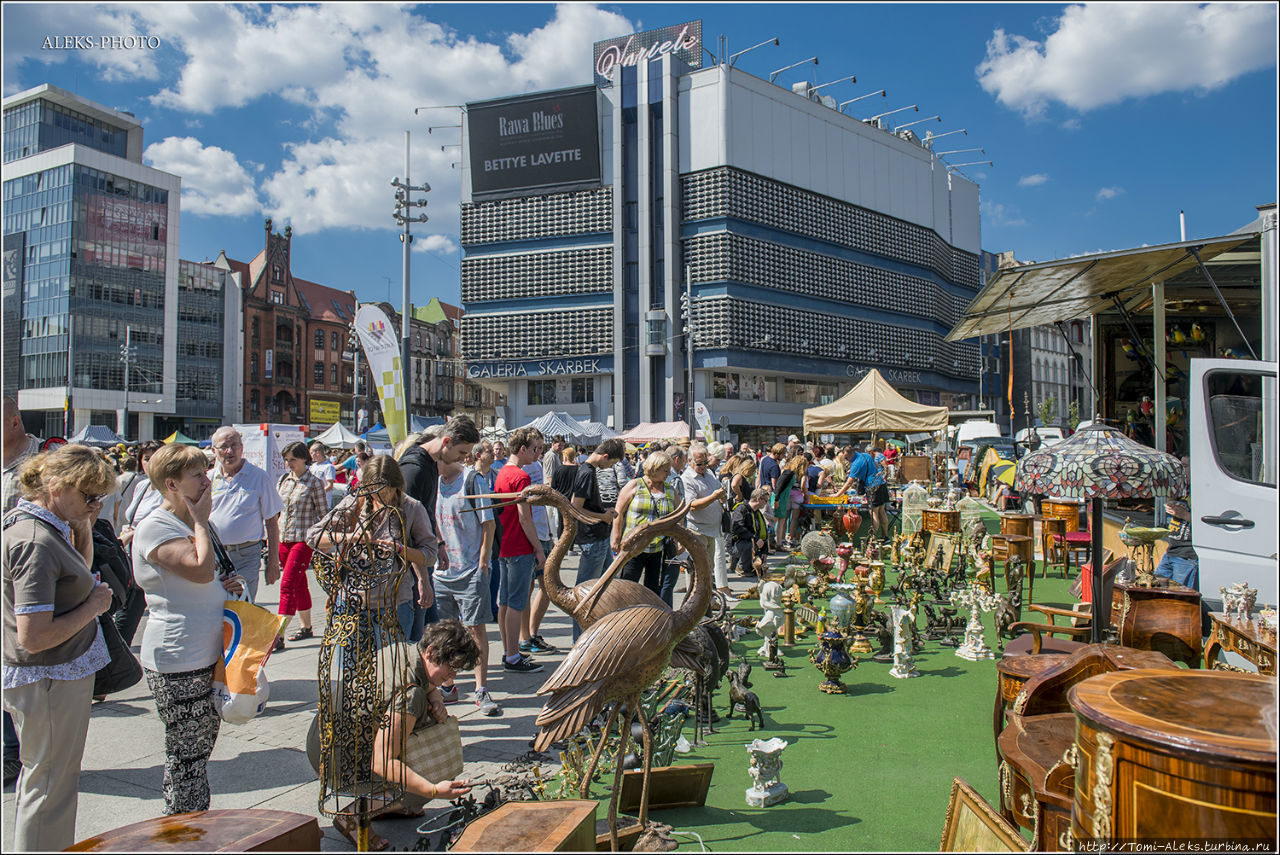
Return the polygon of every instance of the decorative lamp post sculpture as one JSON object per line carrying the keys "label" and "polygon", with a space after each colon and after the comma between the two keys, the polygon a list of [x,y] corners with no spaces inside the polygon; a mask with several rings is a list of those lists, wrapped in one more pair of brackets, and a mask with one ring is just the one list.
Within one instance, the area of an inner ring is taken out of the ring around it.
{"label": "decorative lamp post sculpture", "polygon": [[1187,474],[1179,459],[1130,440],[1118,429],[1109,425],[1096,423],[1079,430],[1066,440],[1030,453],[1018,462],[1015,486],[1021,492],[1091,500],[1090,516],[1092,580],[1092,600],[1091,643],[1101,643],[1110,621],[1110,602],[1100,602],[1103,585],[1102,499],[1180,497],[1187,493]]}

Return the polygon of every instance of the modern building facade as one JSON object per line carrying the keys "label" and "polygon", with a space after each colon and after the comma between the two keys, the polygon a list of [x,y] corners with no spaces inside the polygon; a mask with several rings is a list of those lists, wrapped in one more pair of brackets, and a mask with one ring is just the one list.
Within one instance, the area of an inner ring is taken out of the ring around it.
{"label": "modern building facade", "polygon": [[[177,397],[180,178],[142,165],[143,127],[134,117],[46,84],[3,99],[5,318],[4,390],[15,395],[28,430],[43,436],[68,435],[92,423],[109,425],[135,439],[157,436],[156,416],[176,413]],[[133,350],[129,389],[125,392],[123,349],[127,337]]]}
{"label": "modern building facade", "polygon": [[980,286],[978,187],[946,166],[908,130],[898,134],[844,114],[825,103],[724,64],[701,68],[700,23],[632,38],[650,51],[615,62],[625,48],[600,42],[596,55],[616,60],[595,86],[468,104],[463,136],[462,267],[462,344],[470,378],[507,385],[510,424],[521,424],[552,409],[626,428],[640,422],[683,419],[691,360],[694,399],[705,403],[723,434],[758,443],[795,430],[806,407],[835,399],[875,366],[909,398],[963,408],[977,405],[979,360],[977,344],[942,341]]}

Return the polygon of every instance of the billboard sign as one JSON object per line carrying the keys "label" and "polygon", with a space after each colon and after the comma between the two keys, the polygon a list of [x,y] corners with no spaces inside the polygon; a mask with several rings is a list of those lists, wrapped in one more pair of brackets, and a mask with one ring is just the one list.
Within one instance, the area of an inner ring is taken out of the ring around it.
{"label": "billboard sign", "polygon": [[309,420],[312,425],[323,425],[327,427],[340,421],[341,402],[309,399]]}
{"label": "billboard sign", "polygon": [[468,104],[467,121],[472,198],[478,201],[598,186],[601,179],[596,89],[591,86]]}
{"label": "billboard sign", "polygon": [[596,42],[593,53],[595,85],[599,87],[609,87],[614,83],[616,68],[632,66],[658,58],[669,53],[680,59],[691,68],[702,68],[702,20],[695,20],[687,23],[655,29],[622,37]]}

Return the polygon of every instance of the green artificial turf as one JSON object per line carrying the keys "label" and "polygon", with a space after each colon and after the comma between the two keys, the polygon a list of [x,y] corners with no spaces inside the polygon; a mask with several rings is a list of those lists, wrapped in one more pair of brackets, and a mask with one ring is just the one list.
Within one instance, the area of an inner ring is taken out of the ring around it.
{"label": "green artificial turf", "polygon": [[[921,677],[903,680],[889,676],[890,663],[877,663],[868,656],[843,677],[849,694],[829,696],[816,688],[822,677],[807,657],[815,642],[812,631],[793,647],[782,649],[789,675],[778,679],[760,666],[760,638],[751,632],[733,643],[734,663],[742,655],[753,665],[751,680],[765,714],[765,729],[751,732],[740,714],[725,720],[728,703],[727,679],[714,700],[722,719],[693,754],[677,755],[676,764],[715,761],[716,767],[705,807],[654,812],[653,819],[672,825],[677,832],[695,832],[711,851],[937,851],[953,778],[962,777],[994,806],[998,806],[997,766],[992,725],[996,680],[995,660],[969,662],[936,642],[926,642],[916,661]],[[747,807],[744,791],[751,786],[745,745],[753,739],[776,737],[788,739],[781,777],[791,792],[784,802],[768,808]],[[1070,580],[1036,577],[1035,598],[1037,603],[1067,605]],[[758,600],[740,602],[734,614],[760,614]],[[985,614],[986,639],[999,656],[990,612]],[[681,849],[699,851],[693,839],[681,837]],[[685,736],[692,738],[692,723],[685,726]],[[599,816],[607,810],[607,791]]]}

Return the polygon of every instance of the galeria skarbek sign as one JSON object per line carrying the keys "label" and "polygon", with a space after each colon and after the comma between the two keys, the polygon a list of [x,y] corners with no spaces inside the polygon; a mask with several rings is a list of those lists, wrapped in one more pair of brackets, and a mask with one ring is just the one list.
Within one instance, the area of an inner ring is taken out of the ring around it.
{"label": "galeria skarbek sign", "polygon": [[613,357],[583,357],[549,360],[471,363],[467,368],[467,379],[491,379],[567,375],[593,375],[613,372]]}
{"label": "galeria skarbek sign", "polygon": [[607,87],[612,86],[617,68],[633,66],[655,59],[669,53],[680,59],[691,68],[702,68],[702,20],[695,20],[688,23],[660,28],[630,35],[601,41],[594,44],[593,54],[596,86]]}

